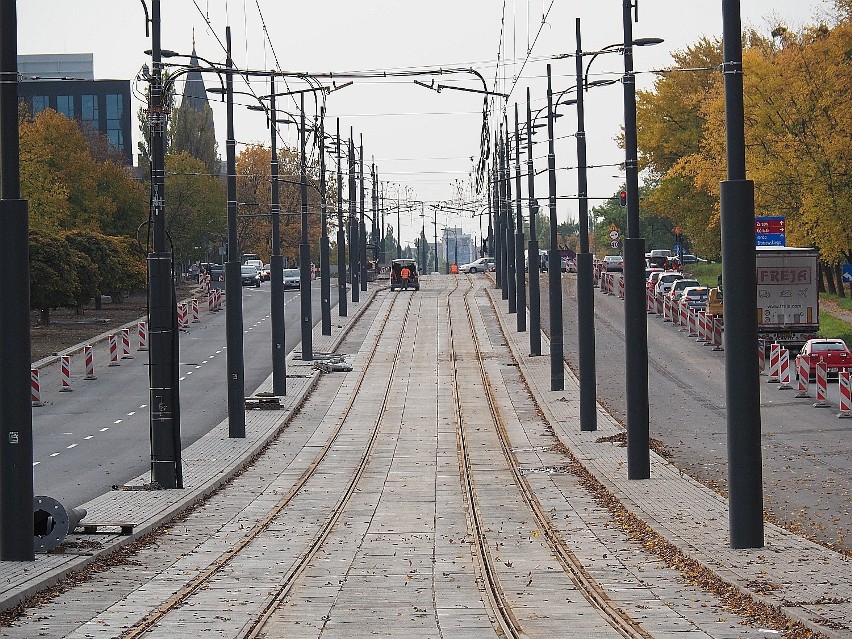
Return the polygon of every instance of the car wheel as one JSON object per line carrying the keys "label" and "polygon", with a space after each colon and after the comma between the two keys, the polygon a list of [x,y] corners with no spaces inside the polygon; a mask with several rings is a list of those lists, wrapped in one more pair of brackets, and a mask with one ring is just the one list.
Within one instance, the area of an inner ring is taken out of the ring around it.
{"label": "car wheel", "polygon": [[477,268],[475,267],[471,267],[468,272],[468,273],[473,274],[477,273]]}

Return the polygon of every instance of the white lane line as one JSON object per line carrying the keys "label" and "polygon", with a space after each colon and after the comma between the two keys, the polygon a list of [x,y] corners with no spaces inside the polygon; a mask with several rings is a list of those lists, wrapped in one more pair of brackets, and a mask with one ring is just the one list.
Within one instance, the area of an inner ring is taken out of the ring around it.
{"label": "white lane line", "polygon": [[184,376],[182,377],[181,378],[180,376],[179,381],[183,381],[187,378]]}
{"label": "white lane line", "polygon": [[222,352],[222,350],[218,350],[217,349],[216,354],[221,354]]}
{"label": "white lane line", "polygon": [[104,432],[110,429],[108,428],[110,427],[105,427],[100,429],[100,432]]}
{"label": "white lane line", "polygon": [[59,452],[55,452],[50,455],[50,457],[55,457],[59,455],[60,454]]}
{"label": "white lane line", "polygon": [[202,366],[198,365],[196,366],[195,367],[196,371],[197,370],[201,368],[201,367]]}
{"label": "white lane line", "polygon": [[114,421],[114,424],[118,424],[122,423],[123,420],[121,419],[117,419],[119,420]]}
{"label": "white lane line", "polygon": [[89,440],[93,438],[94,437],[93,435],[89,435],[84,438],[85,440]]}
{"label": "white lane line", "polygon": [[203,359],[202,364],[204,364],[208,363],[208,360],[204,360]]}
{"label": "white lane line", "polygon": [[33,467],[34,467],[40,464],[41,462],[39,461],[33,462]]}
{"label": "white lane line", "polygon": [[127,416],[131,416],[135,415],[135,411],[134,411],[127,413]]}
{"label": "white lane line", "polygon": [[194,371],[188,371],[187,373],[187,377],[189,375],[192,375]]}
{"label": "white lane line", "polygon": [[74,443],[66,447],[68,449],[72,449],[78,445],[79,444]]}
{"label": "white lane line", "polygon": [[141,409],[147,408],[146,407],[147,405],[144,404],[139,407]]}

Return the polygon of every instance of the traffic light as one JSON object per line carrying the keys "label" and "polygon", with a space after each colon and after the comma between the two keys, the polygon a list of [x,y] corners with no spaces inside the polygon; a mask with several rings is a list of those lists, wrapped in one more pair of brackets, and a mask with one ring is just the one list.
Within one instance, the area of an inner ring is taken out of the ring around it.
{"label": "traffic light", "polygon": [[626,190],[622,190],[619,194],[619,202],[622,207],[626,207],[627,205],[627,194]]}

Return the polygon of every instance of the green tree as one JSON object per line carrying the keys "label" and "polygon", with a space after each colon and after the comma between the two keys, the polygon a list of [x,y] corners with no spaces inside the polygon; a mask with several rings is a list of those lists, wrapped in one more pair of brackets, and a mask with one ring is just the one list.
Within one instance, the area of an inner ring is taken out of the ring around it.
{"label": "green tree", "polygon": [[29,234],[30,298],[30,309],[40,311],[40,323],[46,325],[50,323],[50,307],[74,307],[82,291],[76,266],[75,253],[66,240],[57,233],[30,227]]}
{"label": "green tree", "polygon": [[220,172],[218,150],[214,132],[212,108],[208,104],[202,104],[202,111],[187,104],[183,101],[179,107],[172,109],[168,129],[168,148],[170,154],[178,154],[185,152],[204,163],[206,173],[217,176]]}

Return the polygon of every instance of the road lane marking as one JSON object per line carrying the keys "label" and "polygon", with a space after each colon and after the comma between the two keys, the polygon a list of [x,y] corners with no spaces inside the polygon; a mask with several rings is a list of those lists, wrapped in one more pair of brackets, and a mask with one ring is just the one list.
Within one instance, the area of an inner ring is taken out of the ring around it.
{"label": "road lane marking", "polygon": [[89,440],[93,438],[94,437],[93,435],[89,435],[84,438],[85,440]]}
{"label": "road lane marking", "polygon": [[33,467],[38,465],[42,462],[39,461],[33,462]]}
{"label": "road lane marking", "polygon": [[55,452],[50,455],[50,457],[54,457],[59,455],[60,454],[59,452]]}
{"label": "road lane marking", "polygon": [[110,427],[105,427],[100,429],[100,432],[104,432],[110,429],[108,428]]}
{"label": "road lane marking", "polygon": [[121,419],[117,419],[119,420],[114,421],[114,424],[118,424],[122,423],[123,420]]}
{"label": "road lane marking", "polygon": [[68,449],[72,449],[78,445],[79,444],[74,443],[66,447]]}
{"label": "road lane marking", "polygon": [[181,378],[180,376],[179,381],[183,381],[187,378],[184,376],[182,377]]}
{"label": "road lane marking", "polygon": [[127,413],[127,416],[131,416],[135,415],[135,411],[134,411]]}

